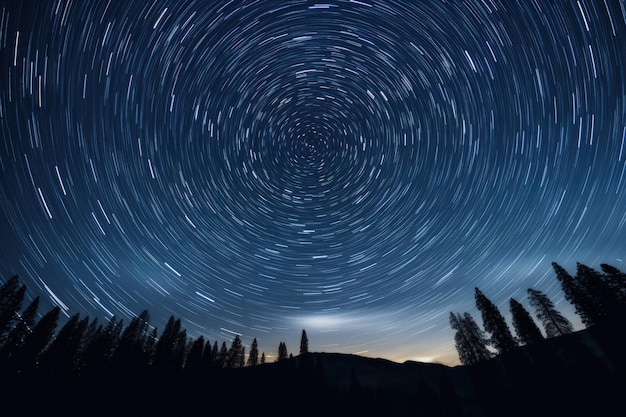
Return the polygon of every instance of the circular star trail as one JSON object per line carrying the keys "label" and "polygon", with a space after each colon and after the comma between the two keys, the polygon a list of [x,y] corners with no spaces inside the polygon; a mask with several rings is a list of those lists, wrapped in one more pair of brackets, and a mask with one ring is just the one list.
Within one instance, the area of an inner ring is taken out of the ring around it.
{"label": "circular star trail", "polygon": [[255,336],[270,357],[283,339],[294,350],[302,327],[308,330],[312,350],[349,352],[395,359],[455,361],[452,332],[447,320],[450,311],[473,311],[473,289],[477,286],[506,312],[510,296],[523,300],[527,287],[543,290],[567,310],[550,264],[553,260],[569,269],[578,261],[597,268],[603,261],[622,269],[626,237],[626,5],[616,0],[551,2],[478,0],[417,2],[384,0],[284,1],[46,1],[0,2],[0,213],[3,280],[16,272],[27,285],[31,297],[40,294],[67,313],[128,319],[147,308],[154,326],[162,327],[170,314],[180,318],[191,336],[223,341],[239,333],[248,344]]}

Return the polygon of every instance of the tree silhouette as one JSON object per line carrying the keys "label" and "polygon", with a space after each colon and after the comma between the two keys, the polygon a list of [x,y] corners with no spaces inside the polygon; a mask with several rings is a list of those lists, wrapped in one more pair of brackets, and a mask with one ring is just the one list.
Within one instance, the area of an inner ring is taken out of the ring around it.
{"label": "tree silhouette", "polygon": [[239,362],[238,367],[242,368],[245,367],[245,359],[246,351],[245,346],[242,346],[240,358],[239,356]]}
{"label": "tree silhouette", "polygon": [[587,327],[593,324],[596,319],[595,308],[593,305],[593,301],[589,296],[573,277],[561,266],[555,262],[552,262],[552,266],[555,271],[557,278],[561,284],[562,289],[566,299],[568,301],[575,307],[575,312],[580,316],[581,320]]}
{"label": "tree silhouette", "polygon": [[260,363],[261,364],[265,364],[266,361],[265,354],[263,351],[261,356]]}
{"label": "tree silhouette", "polygon": [[216,363],[217,367],[221,368],[225,368],[227,365],[228,360],[229,356],[229,351],[226,345],[226,341],[223,341],[220,349],[217,356],[217,360]]}
{"label": "tree silhouette", "polygon": [[541,322],[548,338],[565,335],[573,332],[573,326],[571,322],[555,309],[554,305],[548,297],[543,292],[530,288],[527,291],[529,298],[529,303],[535,310],[537,317]]}
{"label": "tree silhouette", "polygon": [[21,308],[26,289],[25,285],[20,286],[18,277],[16,274],[0,287],[0,346],[4,343],[7,333],[12,329],[15,322],[18,318],[18,313]]}
{"label": "tree silhouette", "polygon": [[92,377],[100,376],[104,371],[109,369],[113,352],[118,344],[123,327],[123,323],[122,319],[118,320],[113,316],[109,321],[106,326],[99,325],[96,332],[86,344],[84,348],[83,357],[83,367],[84,373]]}
{"label": "tree silhouette", "polygon": [[604,263],[600,265],[605,275],[609,286],[613,292],[616,296],[618,304],[623,308],[626,304],[626,274],[621,271],[615,267]]}
{"label": "tree silhouette", "polygon": [[122,332],[117,346],[112,355],[112,367],[118,372],[123,372],[127,374],[137,374],[143,372],[150,364],[150,356],[146,350],[146,344],[148,337],[148,328],[149,314],[147,310],[143,310],[140,315],[132,319],[128,326]]}
{"label": "tree silhouette", "polygon": [[280,342],[279,344],[277,361],[282,361],[287,359],[288,358],[288,354],[287,349],[285,342]]}
{"label": "tree silhouette", "polygon": [[491,354],[487,348],[487,339],[482,331],[469,313],[464,313],[464,316],[457,314],[451,312],[449,318],[452,329],[456,330],[455,337],[455,347],[459,356],[459,359],[463,365],[471,365],[487,359],[491,358]]}
{"label": "tree silhouette", "polygon": [[503,317],[497,307],[477,288],[475,288],[475,295],[476,305],[482,316],[484,329],[491,334],[490,343],[499,353],[504,353],[510,351],[516,347],[517,345]]}
{"label": "tree silhouette", "polygon": [[76,313],[70,318],[60,330],[47,349],[42,352],[39,361],[39,367],[46,373],[59,375],[71,379],[77,376],[78,369],[76,368],[79,352],[80,344],[88,322],[88,318],[85,320],[80,320],[80,314]]}
{"label": "tree silhouette", "polygon": [[614,288],[609,285],[609,280],[607,276],[586,265],[581,263],[577,263],[577,272],[575,278],[578,284],[588,296],[591,300],[590,307],[591,311],[587,312],[593,317],[594,322],[603,317],[616,311],[618,307],[618,295]]}
{"label": "tree silhouette", "polygon": [[257,340],[255,337],[254,339],[251,346],[250,351],[248,358],[248,366],[254,366],[258,364],[258,347]]}
{"label": "tree silhouette", "polygon": [[14,354],[15,359],[14,364],[18,369],[27,372],[32,370],[35,366],[40,354],[49,344],[56,328],[60,312],[60,308],[56,305],[42,317],[37,323],[30,334],[25,338],[23,346]]}
{"label": "tree silhouette", "polygon": [[510,309],[512,316],[512,320],[514,328],[518,337],[522,343],[528,345],[543,340],[544,338],[536,324],[526,309],[518,301],[511,297],[510,302]]}
{"label": "tree silhouette", "polygon": [[239,368],[242,360],[243,352],[243,345],[239,335],[236,335],[231,344],[231,346],[228,352],[228,357],[226,365],[227,368]]}
{"label": "tree silhouette", "polygon": [[2,348],[2,358],[8,358],[12,356],[14,352],[15,352],[23,346],[25,339],[32,331],[35,321],[35,317],[37,313],[40,298],[36,297],[26,308],[19,318],[17,323],[8,334],[7,338],[3,347]]}
{"label": "tree silhouette", "polygon": [[186,336],[186,330],[181,329],[181,320],[170,316],[161,335],[156,344],[154,351],[154,356],[152,366],[157,372],[170,373],[178,372],[182,369],[186,346],[187,337]]}
{"label": "tree silhouette", "polygon": [[199,370],[203,361],[204,347],[204,336],[200,336],[195,340],[194,340],[187,356],[185,363],[185,369],[193,371]]}
{"label": "tree silhouette", "polygon": [[308,353],[309,350],[308,345],[308,338],[305,330],[303,328],[301,336],[300,349],[300,354]]}
{"label": "tree silhouette", "polygon": [[217,340],[215,340],[211,350],[211,353],[209,357],[209,362],[208,362],[210,367],[217,367],[218,365],[219,350]]}

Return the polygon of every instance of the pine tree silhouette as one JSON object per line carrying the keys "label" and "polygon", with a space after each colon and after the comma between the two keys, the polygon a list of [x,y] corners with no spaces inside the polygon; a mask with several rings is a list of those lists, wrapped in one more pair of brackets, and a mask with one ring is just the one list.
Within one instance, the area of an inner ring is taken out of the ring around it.
{"label": "pine tree silhouette", "polygon": [[580,316],[582,322],[588,327],[594,323],[597,318],[595,312],[595,308],[593,305],[593,300],[589,296],[573,277],[561,266],[555,262],[552,262],[552,266],[561,285],[565,297],[575,308],[576,313]]}
{"label": "pine tree silhouette", "polygon": [[592,316],[594,322],[607,315],[617,311],[618,305],[618,294],[614,289],[610,287],[608,277],[604,275],[592,268],[582,263],[577,263],[577,271],[575,279],[579,286],[588,296],[591,300],[590,307],[588,314]]}
{"label": "pine tree silhouette", "polygon": [[300,354],[308,353],[309,350],[308,345],[308,337],[306,332],[303,328],[301,336],[300,349]]}
{"label": "pine tree silhouette", "polygon": [[277,361],[282,361],[287,359],[288,358],[288,354],[287,349],[285,342],[280,342],[279,344]]}
{"label": "pine tree silhouette", "polygon": [[25,285],[20,286],[18,277],[16,274],[0,287],[0,346],[3,345],[8,332],[12,329],[19,316],[18,313],[21,308],[26,289]]}
{"label": "pine tree silhouette", "polygon": [[528,312],[518,301],[511,297],[510,302],[510,309],[512,316],[512,320],[514,328],[518,337],[522,343],[527,345],[535,343],[544,339],[544,338],[540,330]]}
{"label": "pine tree silhouette", "polygon": [[13,362],[15,372],[16,371],[30,372],[35,369],[40,354],[48,345],[52,339],[55,331],[60,313],[60,308],[56,305],[42,317],[37,323],[30,334],[25,338],[23,346],[15,352],[14,356],[15,360]]}
{"label": "pine tree silhouette", "polygon": [[455,345],[460,361],[463,365],[471,365],[487,359],[491,358],[491,354],[487,347],[488,341],[483,332],[479,327],[470,314],[465,312],[463,316],[451,312],[449,318],[452,329],[456,330],[455,337]]}
{"label": "pine tree silhouette", "polygon": [[228,357],[226,365],[227,368],[236,368],[240,366],[243,352],[242,351],[243,347],[242,342],[239,336],[240,335],[236,335],[231,344],[231,346],[228,352]]}
{"label": "pine tree silhouette", "polygon": [[537,317],[542,324],[546,333],[546,337],[550,338],[565,335],[573,332],[573,324],[559,312],[556,310],[554,305],[548,297],[543,292],[529,288],[527,291],[529,298],[529,303],[535,310]]}
{"label": "pine tree silhouette", "polygon": [[1,350],[1,357],[4,359],[10,358],[15,352],[23,346],[25,339],[32,331],[35,321],[35,317],[37,313],[40,298],[36,297],[26,308],[19,318],[17,323],[9,333],[5,342]]}
{"label": "pine tree silhouette", "polygon": [[513,350],[517,345],[503,317],[497,307],[477,288],[475,288],[475,295],[476,305],[482,316],[484,329],[491,334],[490,343],[500,354]]}
{"label": "pine tree silhouette", "polygon": [[611,289],[616,296],[618,304],[622,310],[626,307],[626,273],[624,273],[615,267],[604,263],[600,265],[605,275],[608,284]]}
{"label": "pine tree silhouette", "polygon": [[223,341],[220,349],[218,353],[217,358],[216,364],[218,368],[225,368],[227,365],[228,360],[229,356],[229,351],[226,345],[226,341]]}
{"label": "pine tree silhouette", "polygon": [[258,347],[257,340],[255,337],[254,339],[251,346],[250,351],[248,358],[248,366],[254,366],[258,364]]}

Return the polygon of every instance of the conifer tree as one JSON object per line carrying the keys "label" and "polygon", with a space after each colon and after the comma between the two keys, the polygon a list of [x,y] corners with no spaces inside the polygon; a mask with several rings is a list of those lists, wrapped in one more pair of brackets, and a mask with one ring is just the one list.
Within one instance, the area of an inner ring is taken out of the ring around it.
{"label": "conifer tree", "polygon": [[616,311],[618,304],[618,297],[614,289],[610,287],[608,277],[592,268],[582,263],[577,263],[577,272],[575,278],[578,284],[588,296],[591,300],[590,309],[589,313],[593,318],[594,322],[603,317]]}
{"label": "conifer tree", "polygon": [[160,372],[176,372],[182,369],[186,344],[186,331],[181,328],[181,323],[180,319],[176,319],[171,315],[161,335],[156,344],[154,352],[153,367]]}
{"label": "conifer tree", "polygon": [[218,353],[216,364],[218,368],[225,368],[227,365],[228,360],[229,356],[229,352],[225,341],[223,341],[219,352]]}
{"label": "conifer tree", "polygon": [[561,266],[555,262],[552,262],[552,266],[555,271],[557,278],[561,284],[562,289],[566,299],[568,301],[574,306],[576,312],[580,317],[582,322],[588,327],[593,324],[594,320],[598,318],[595,315],[595,310],[592,299],[589,296],[566,270]]}
{"label": "conifer tree", "polygon": [[261,364],[265,364],[266,361],[265,354],[263,351],[261,356],[260,363]]}
{"label": "conifer tree", "polygon": [[245,346],[242,346],[241,353],[239,360],[239,362],[238,367],[241,368],[245,367],[245,359],[246,351]]}
{"label": "conifer tree", "polygon": [[510,309],[512,316],[512,320],[514,328],[518,337],[522,343],[528,345],[543,340],[544,338],[540,330],[526,309],[518,301],[511,297],[510,302]]}
{"label": "conifer tree", "polygon": [[510,351],[516,347],[517,345],[503,317],[497,307],[477,288],[475,288],[475,293],[476,305],[482,316],[484,329],[491,334],[490,343],[500,354]]}
{"label": "conifer tree", "polygon": [[219,367],[218,362],[220,351],[218,348],[218,344],[217,340],[215,340],[213,345],[209,361],[210,366],[215,367]]}
{"label": "conifer tree", "polygon": [[254,366],[258,364],[258,347],[257,340],[255,337],[254,339],[251,346],[249,355],[248,360],[248,366]]}
{"label": "conifer tree", "polygon": [[626,304],[626,274],[621,271],[615,267],[604,263],[600,265],[602,270],[604,273],[609,286],[616,296],[618,304],[623,308]]}
{"label": "conifer tree", "polygon": [[83,335],[82,339],[80,343],[80,352],[82,356],[87,346],[92,343],[93,339],[97,336],[99,328],[101,331],[101,326],[99,326],[97,317],[90,322],[88,322],[88,316],[83,320],[87,320],[88,324]]}
{"label": "conifer tree", "polygon": [[55,306],[42,317],[37,323],[30,334],[27,335],[22,346],[14,355],[15,359],[14,364],[17,368],[26,371],[33,369],[35,366],[38,358],[41,353],[49,344],[55,331],[60,313],[60,308]]}
{"label": "conifer tree", "polygon": [[303,328],[302,332],[300,346],[300,354],[303,354],[308,353],[308,339],[306,331]]}
{"label": "conifer tree", "polygon": [[16,274],[0,287],[0,346],[3,344],[7,334],[12,328],[18,317],[18,313],[21,307],[25,294],[26,289],[25,285],[20,286],[18,277]]}
{"label": "conifer tree", "polygon": [[31,333],[34,325],[40,298],[36,297],[27,307],[19,318],[18,322],[9,333],[2,350],[2,357],[9,357],[22,346],[27,335]]}
{"label": "conifer tree", "polygon": [[231,347],[228,352],[228,357],[226,366],[229,368],[238,368],[241,362],[242,350],[243,346],[239,335],[236,335],[231,344]]}
{"label": "conifer tree", "polygon": [[149,314],[147,310],[143,310],[139,316],[133,318],[127,327],[123,329],[120,337],[111,359],[113,368],[118,372],[126,373],[127,375],[140,373],[146,370],[150,363],[151,358],[145,348],[148,337],[148,328]]}
{"label": "conifer tree", "polygon": [[187,357],[185,364],[185,368],[192,371],[196,371],[200,369],[200,366],[203,360],[204,346],[204,336],[200,336],[195,340],[193,341]]}
{"label": "conifer tree", "polygon": [[277,361],[282,361],[288,359],[288,353],[285,342],[280,342],[279,344]]}
{"label": "conifer tree", "polygon": [[211,361],[212,345],[209,340],[206,340],[205,344],[204,345],[204,349],[202,355],[202,365],[203,367],[207,367],[211,365]]}
{"label": "conifer tree", "polygon": [[463,316],[451,312],[449,318],[452,329],[456,331],[455,336],[455,346],[460,360],[463,365],[471,365],[490,358],[491,354],[487,348],[487,340],[483,332],[476,323],[470,314],[465,312]]}
{"label": "conifer tree", "polygon": [[543,292],[530,288],[527,291],[530,305],[535,309],[535,313],[542,324],[546,333],[546,337],[549,338],[565,335],[573,332],[573,326],[571,322],[563,316],[560,312],[556,310],[554,305],[550,299]]}
{"label": "conifer tree", "polygon": [[40,356],[39,364],[40,368],[50,374],[60,375],[68,378],[72,378],[76,376],[79,351],[80,344],[88,321],[80,320],[80,313],[76,313],[66,322],[44,352]]}
{"label": "conifer tree", "polygon": [[98,374],[110,366],[112,355],[118,343],[121,333],[123,325],[122,319],[118,320],[113,316],[104,328],[101,324],[96,333],[86,345],[84,348],[83,357],[84,367],[88,373],[94,374]]}
{"label": "conifer tree", "polygon": [[150,363],[152,363],[156,349],[156,345],[158,341],[158,331],[157,327],[154,327],[146,339],[144,346],[144,350],[148,358]]}

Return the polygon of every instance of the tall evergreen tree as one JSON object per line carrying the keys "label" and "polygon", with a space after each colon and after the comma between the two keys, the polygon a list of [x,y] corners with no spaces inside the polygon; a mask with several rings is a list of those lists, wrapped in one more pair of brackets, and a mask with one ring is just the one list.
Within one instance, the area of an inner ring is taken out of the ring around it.
{"label": "tall evergreen tree", "polygon": [[[210,356],[209,361],[211,367],[219,367],[219,361],[218,363],[220,352],[217,340],[215,340],[213,345]],[[225,344],[224,347],[225,349]]]}
{"label": "tall evergreen tree", "polygon": [[236,335],[231,344],[231,346],[228,352],[228,357],[226,367],[231,368],[236,368],[240,366],[241,360],[243,345],[239,335]]}
{"label": "tall evergreen tree", "polygon": [[280,342],[279,344],[277,361],[282,361],[288,359],[288,353],[285,342]]}
{"label": "tall evergreen tree", "polygon": [[210,366],[211,365],[211,361],[212,345],[210,342],[210,340],[206,340],[204,344],[204,349],[202,355],[202,367],[206,368]]}
{"label": "tall evergreen tree", "polygon": [[223,341],[219,352],[218,353],[216,364],[218,368],[223,368],[227,367],[227,364],[229,356],[229,351],[226,345],[226,341]]}
{"label": "tall evergreen tree", "polygon": [[626,307],[626,273],[624,273],[615,267],[605,263],[600,265],[606,277],[608,284],[612,290],[616,295],[618,303],[622,308]]}
{"label": "tall evergreen tree", "polygon": [[303,328],[301,336],[300,349],[300,354],[303,354],[308,353],[309,350],[308,345],[308,339],[306,331]]}
{"label": "tall evergreen tree", "polygon": [[98,375],[110,366],[112,355],[119,341],[123,326],[123,319],[117,320],[114,315],[105,326],[100,325],[96,333],[86,345],[84,349],[83,357],[84,367],[87,373],[91,375]]}
{"label": "tall evergreen tree", "polygon": [[28,334],[32,332],[34,325],[39,303],[40,298],[36,297],[26,308],[19,318],[18,322],[9,333],[2,350],[2,357],[6,358],[12,356],[14,352],[21,348]]}
{"label": "tall evergreen tree", "polygon": [[14,363],[18,370],[28,371],[34,368],[42,351],[49,345],[55,331],[60,313],[60,308],[56,305],[40,319],[34,327],[32,332],[27,335],[22,346],[14,355],[15,358]]}
{"label": "tall evergreen tree", "polygon": [[265,364],[266,361],[265,354],[263,351],[261,356],[260,363],[261,364]]}
{"label": "tall evergreen tree", "polygon": [[150,363],[150,357],[145,349],[148,337],[149,319],[149,314],[147,310],[143,310],[140,315],[132,319],[128,326],[122,332],[116,347],[112,355],[112,365],[116,371],[126,373],[127,375],[140,373],[146,370]]}
{"label": "tall evergreen tree", "polygon": [[543,340],[544,338],[540,330],[526,309],[518,301],[511,297],[510,302],[510,309],[512,316],[512,320],[514,328],[518,337],[522,343],[528,345]]}
{"label": "tall evergreen tree", "polygon": [[539,319],[543,326],[546,333],[546,337],[550,338],[565,335],[573,332],[573,327],[572,323],[556,310],[554,305],[550,299],[543,292],[530,288],[527,291],[530,305],[534,308],[538,319]]}
{"label": "tall evergreen tree", "polygon": [[555,262],[552,262],[552,266],[555,271],[557,278],[561,284],[562,289],[566,299],[568,301],[574,306],[576,313],[580,316],[581,320],[587,327],[593,324],[594,320],[598,318],[595,315],[595,309],[593,305],[593,301],[585,291],[580,286],[577,282],[564,268]]}
{"label": "tall evergreen tree", "polygon": [[187,357],[185,363],[185,369],[191,371],[195,372],[199,370],[203,361],[203,354],[205,351],[204,340],[204,336],[200,336],[195,340],[193,341]]}
{"label": "tall evergreen tree", "polygon": [[455,336],[455,346],[460,360],[463,365],[471,365],[487,359],[491,358],[491,354],[487,348],[488,341],[483,332],[476,323],[470,314],[465,312],[463,316],[451,312],[449,318],[452,329],[456,331]]}
{"label": "tall evergreen tree", "polygon": [[601,318],[616,311],[618,306],[618,296],[614,289],[609,284],[609,280],[607,276],[586,265],[581,263],[577,263],[577,272],[575,278],[578,284],[586,293],[592,302],[590,306],[593,310],[589,313],[595,318],[592,320],[596,321]]}
{"label": "tall evergreen tree", "polygon": [[475,295],[476,305],[482,316],[484,329],[491,334],[490,343],[500,354],[510,351],[516,347],[517,345],[503,317],[497,307],[477,288],[475,288]]}
{"label": "tall evergreen tree", "polygon": [[22,303],[24,298],[26,289],[25,285],[20,286],[17,274],[0,287],[0,346],[3,344],[8,333],[13,327],[19,316],[18,312],[21,308]]}
{"label": "tall evergreen tree", "polygon": [[181,323],[180,319],[175,319],[174,316],[170,316],[161,335],[158,340],[155,347],[152,365],[157,372],[170,373],[180,371],[182,368],[184,356],[184,352],[186,345],[186,331],[181,328]]}
{"label": "tall evergreen tree", "polygon": [[257,340],[255,337],[254,339],[251,346],[250,351],[248,358],[248,366],[254,366],[258,364],[258,347]]}
{"label": "tall evergreen tree", "polygon": [[245,359],[246,351],[245,346],[242,346],[240,358],[239,362],[238,367],[241,368],[245,367]]}
{"label": "tall evergreen tree", "polygon": [[[80,344],[80,348],[81,356],[85,350],[88,345],[92,343],[93,339],[98,335],[98,329],[102,328],[98,323],[98,319],[94,318],[91,322],[88,322],[88,327],[87,325]],[[84,320],[89,320],[88,317],[85,317]]]}
{"label": "tall evergreen tree", "polygon": [[76,367],[79,357],[79,350],[81,341],[88,321],[80,320],[80,313],[76,313],[65,323],[56,336],[51,342],[46,350],[41,354],[38,366],[48,374],[59,375],[68,378],[73,378],[77,376],[78,369]]}

